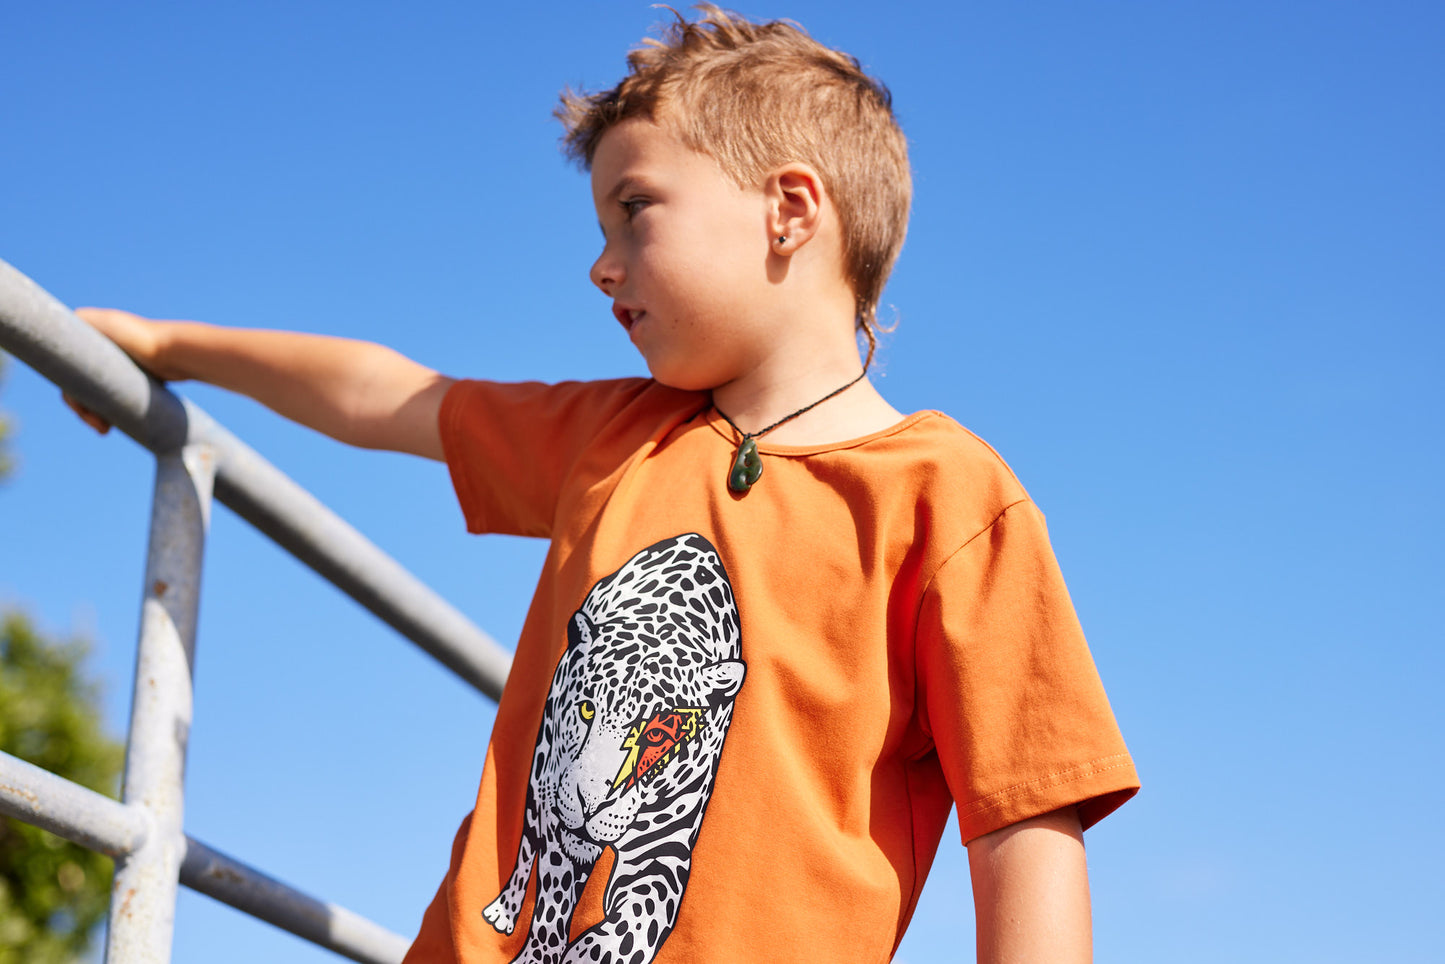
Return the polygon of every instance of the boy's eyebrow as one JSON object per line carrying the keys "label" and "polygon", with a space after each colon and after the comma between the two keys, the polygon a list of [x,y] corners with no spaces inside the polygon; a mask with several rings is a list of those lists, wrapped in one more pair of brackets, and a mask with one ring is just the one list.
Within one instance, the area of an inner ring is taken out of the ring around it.
{"label": "boy's eyebrow", "polygon": [[604,197],[604,201],[609,201],[614,200],[618,197],[626,190],[641,183],[634,175],[624,175]]}

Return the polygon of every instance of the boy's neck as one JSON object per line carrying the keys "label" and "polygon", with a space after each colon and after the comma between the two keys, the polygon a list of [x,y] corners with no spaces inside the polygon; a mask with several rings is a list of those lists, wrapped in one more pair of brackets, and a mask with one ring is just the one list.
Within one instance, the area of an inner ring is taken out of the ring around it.
{"label": "boy's neck", "polygon": [[736,378],[711,390],[714,403],[742,433],[760,433],[801,410],[808,410],[766,432],[764,442],[781,445],[821,445],[853,439],[891,427],[904,417],[883,399],[866,377],[850,385],[864,370],[860,359],[855,328],[857,304],[853,290],[840,271],[843,248],[837,214],[825,197],[818,218],[818,230],[787,257],[770,253],[769,279],[765,291],[750,307],[762,324],[753,327],[751,355]]}
{"label": "boy's neck", "polygon": [[[825,398],[858,377],[863,366],[854,353],[851,365],[843,358],[816,360],[808,366],[764,366],[712,391],[714,406],[744,433],[756,433]],[[828,444],[857,438],[891,427],[903,418],[865,377],[837,394],[765,433],[765,442],[781,445],[807,445]]]}

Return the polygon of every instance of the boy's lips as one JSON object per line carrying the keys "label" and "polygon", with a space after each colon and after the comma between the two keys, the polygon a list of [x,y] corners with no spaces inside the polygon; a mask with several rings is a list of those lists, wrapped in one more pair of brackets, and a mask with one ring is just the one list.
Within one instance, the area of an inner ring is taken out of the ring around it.
{"label": "boy's lips", "polygon": [[613,309],[613,314],[626,330],[630,332],[635,323],[646,313],[640,309],[630,308],[624,305],[614,304]]}

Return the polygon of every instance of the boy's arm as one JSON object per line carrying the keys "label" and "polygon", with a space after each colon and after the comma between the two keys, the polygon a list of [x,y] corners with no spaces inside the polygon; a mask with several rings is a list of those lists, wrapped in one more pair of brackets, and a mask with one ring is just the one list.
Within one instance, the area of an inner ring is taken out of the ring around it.
{"label": "boy's arm", "polygon": [[[344,442],[362,447],[403,452],[444,460],[437,421],[442,398],[453,380],[378,344],[324,336],[276,331],[235,329],[182,321],[154,321],[114,309],[80,308],[75,313],[118,344],[144,368],[163,380],[196,379],[250,396],[284,416]],[[82,409],[86,421],[103,430],[103,422]]]}
{"label": "boy's arm", "polygon": [[984,834],[967,845],[975,903],[977,934],[977,961],[981,964],[1087,964],[1093,960],[1089,890],[1082,834],[1076,808],[1069,807]]}

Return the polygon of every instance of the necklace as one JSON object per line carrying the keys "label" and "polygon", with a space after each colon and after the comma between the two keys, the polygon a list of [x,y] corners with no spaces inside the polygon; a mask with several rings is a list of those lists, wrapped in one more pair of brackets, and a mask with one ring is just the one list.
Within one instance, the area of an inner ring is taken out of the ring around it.
{"label": "necklace", "polygon": [[728,479],[728,488],[735,493],[745,493],[760,479],[763,468],[755,440],[838,395],[863,379],[866,374],[866,367],[863,372],[835,390],[806,406],[753,433],[744,433],[720,407],[713,404],[718,413],[741,438]]}

